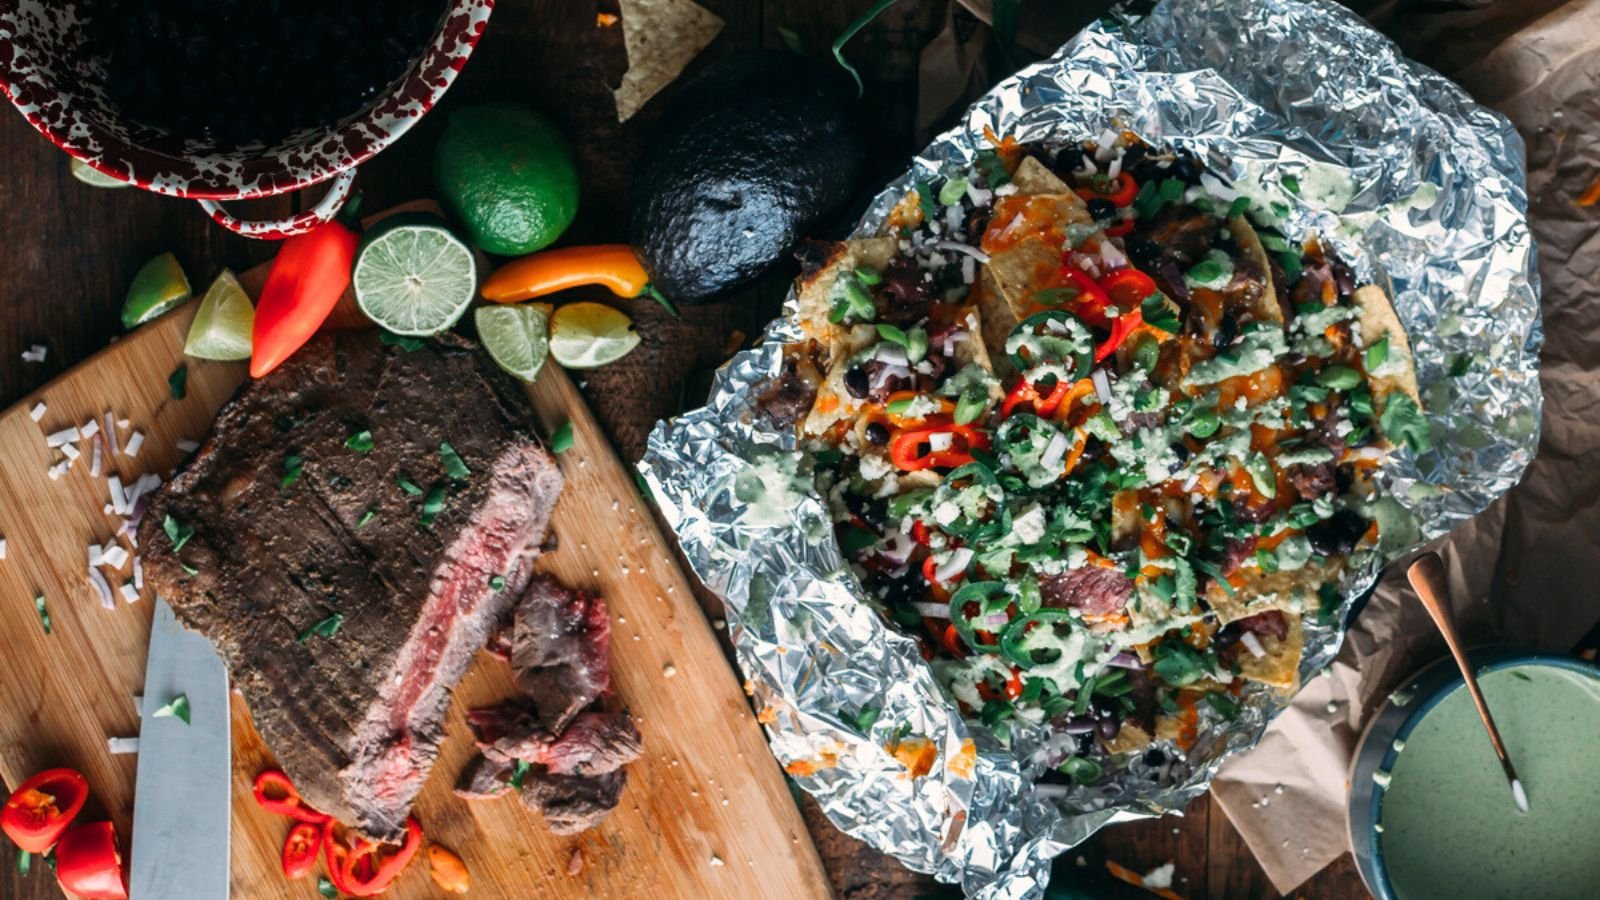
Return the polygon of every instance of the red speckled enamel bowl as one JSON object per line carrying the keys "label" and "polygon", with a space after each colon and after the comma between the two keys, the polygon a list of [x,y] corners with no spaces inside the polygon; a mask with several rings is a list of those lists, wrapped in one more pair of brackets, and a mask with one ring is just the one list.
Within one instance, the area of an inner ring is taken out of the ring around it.
{"label": "red speckled enamel bowl", "polygon": [[[276,144],[220,151],[189,140],[181,140],[126,121],[107,102],[92,75],[98,62],[78,52],[80,27],[75,5],[57,0],[0,0],[0,88],[34,128],[63,150],[109,176],[160,194],[199,200],[209,215],[222,226],[250,237],[276,239],[303,232],[334,216],[350,191],[356,166],[394,142],[438,102],[465,64],[485,28],[495,0],[452,0],[433,39],[403,79],[386,93],[327,128],[303,130]],[[261,197],[291,192],[333,178],[334,182],[316,207],[287,220],[246,222],[225,211],[217,201]]]}

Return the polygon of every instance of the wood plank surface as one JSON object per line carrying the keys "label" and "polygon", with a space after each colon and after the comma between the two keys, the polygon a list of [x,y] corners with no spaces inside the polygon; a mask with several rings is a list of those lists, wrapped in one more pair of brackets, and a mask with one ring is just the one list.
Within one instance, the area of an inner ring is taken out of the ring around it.
{"label": "wood plank surface", "polygon": [[[739,684],[637,489],[564,371],[552,364],[528,390],[543,434],[571,421],[575,445],[557,458],[568,481],[552,525],[559,548],[539,564],[571,585],[595,590],[608,600],[613,623],[613,686],[619,703],[633,711],[644,738],[644,756],[629,767],[629,782],[618,809],[593,831],[558,838],[513,797],[470,803],[453,796],[451,786],[473,751],[464,710],[518,694],[508,665],[483,654],[458,690],[447,721],[447,739],[415,810],[431,837],[463,855],[483,896],[637,896],[653,890],[665,896],[816,897],[828,894],[825,874]],[[134,757],[108,755],[105,738],[136,733],[138,721],[129,698],[141,689],[152,596],[102,609],[86,578],[86,544],[109,542],[116,519],[104,512],[106,481],[89,475],[88,453],[59,481],[45,475],[57,452],[46,448],[45,434],[112,412],[126,419],[147,438],[137,458],[114,457],[114,469],[128,483],[146,470],[164,476],[181,460],[178,439],[202,439],[216,411],[244,378],[243,366],[186,359],[181,350],[194,302],[103,350],[0,415],[0,532],[8,541],[9,558],[0,568],[0,632],[12,637],[0,664],[0,774],[11,784],[48,765],[70,765],[85,772],[100,802],[127,839],[134,796]],[[289,823],[249,801],[251,780],[273,762],[238,696],[234,699],[233,891],[237,897],[290,897],[306,891],[282,879],[277,856]],[[392,889],[395,897],[432,896],[426,865],[418,861]],[[181,365],[187,367],[187,396],[174,399],[167,376]],[[46,635],[33,605],[35,594],[44,595],[53,630]],[[49,408],[37,424],[28,411],[41,400]],[[260,282],[259,271],[241,279],[249,286]]]}

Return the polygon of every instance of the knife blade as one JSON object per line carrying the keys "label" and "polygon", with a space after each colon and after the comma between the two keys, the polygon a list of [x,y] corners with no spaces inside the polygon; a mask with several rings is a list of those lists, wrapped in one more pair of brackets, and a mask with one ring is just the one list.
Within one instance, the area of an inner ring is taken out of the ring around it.
{"label": "knife blade", "polygon": [[[132,839],[130,885],[130,900],[183,897],[209,900],[229,897],[231,798],[231,724],[228,680],[225,667],[208,639],[181,626],[167,602],[157,599],[154,611],[142,703]],[[188,699],[189,723],[176,715],[155,715],[180,697]]]}

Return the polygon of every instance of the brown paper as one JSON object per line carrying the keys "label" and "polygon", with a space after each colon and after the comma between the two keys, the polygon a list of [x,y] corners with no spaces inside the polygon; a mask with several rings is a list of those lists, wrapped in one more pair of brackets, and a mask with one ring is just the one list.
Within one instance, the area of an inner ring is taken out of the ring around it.
{"label": "brown paper", "polygon": [[[1549,6],[1547,0],[1425,17],[1396,18],[1388,30],[1421,61],[1437,65],[1479,99],[1509,116],[1528,144],[1529,223],[1537,243],[1546,342],[1542,354],[1543,434],[1538,454],[1516,489],[1437,543],[1446,561],[1456,620],[1468,644],[1499,643],[1521,648],[1568,653],[1600,618],[1600,276],[1600,205],[1581,206],[1576,200],[1600,178],[1600,0],[1579,0],[1531,20],[1529,9]],[[1430,621],[1403,581],[1403,560],[1392,564],[1348,634],[1340,655],[1324,674],[1310,679],[1293,703],[1271,724],[1258,747],[1224,765],[1212,791],[1279,890],[1287,892],[1347,851],[1346,771],[1364,723],[1401,680],[1446,652]],[[1468,41],[1480,51],[1464,64],[1459,48]]]}

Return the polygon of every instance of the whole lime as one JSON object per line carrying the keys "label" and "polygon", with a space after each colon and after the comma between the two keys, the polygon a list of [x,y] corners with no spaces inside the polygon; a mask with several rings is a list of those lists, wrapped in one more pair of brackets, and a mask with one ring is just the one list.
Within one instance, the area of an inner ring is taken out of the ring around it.
{"label": "whole lime", "polygon": [[491,103],[464,108],[451,113],[436,150],[434,174],[441,201],[462,222],[474,244],[492,254],[521,256],[554,243],[574,219],[579,201],[578,174],[570,145],[550,119],[528,108],[510,103]]}

